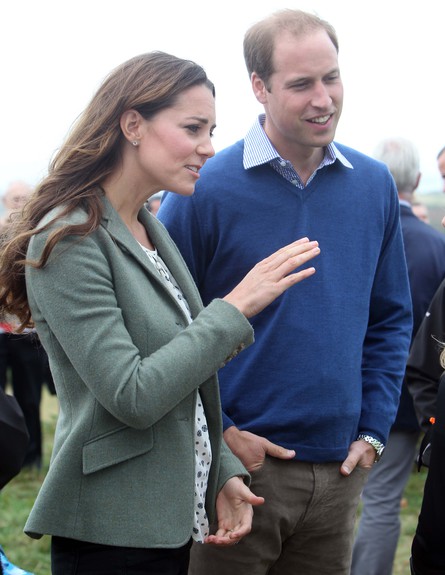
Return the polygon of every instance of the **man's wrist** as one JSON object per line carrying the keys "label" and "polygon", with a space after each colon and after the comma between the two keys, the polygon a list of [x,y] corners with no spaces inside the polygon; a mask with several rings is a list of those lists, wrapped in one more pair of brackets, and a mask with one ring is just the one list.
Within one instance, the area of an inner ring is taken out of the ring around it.
{"label": "man's wrist", "polygon": [[224,440],[231,450],[234,451],[236,442],[238,437],[239,437],[240,431],[235,425],[231,425],[226,429],[224,430],[223,435]]}
{"label": "man's wrist", "polygon": [[374,449],[376,453],[375,459],[376,463],[380,459],[385,447],[385,445],[379,440],[371,435],[363,433],[360,433],[357,438],[357,440],[362,440],[371,445]]}

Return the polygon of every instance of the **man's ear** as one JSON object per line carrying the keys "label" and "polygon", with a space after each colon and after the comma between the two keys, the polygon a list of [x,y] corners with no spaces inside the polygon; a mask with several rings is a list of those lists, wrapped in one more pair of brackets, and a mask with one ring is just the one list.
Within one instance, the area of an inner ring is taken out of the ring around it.
{"label": "man's ear", "polygon": [[141,138],[141,128],[142,116],[135,110],[131,109],[124,112],[121,117],[120,122],[120,126],[123,134],[126,139],[130,142],[138,142]]}
{"label": "man's ear", "polygon": [[267,89],[262,79],[254,72],[253,72],[251,76],[251,83],[254,94],[258,101],[262,104],[267,103]]}
{"label": "man's ear", "polygon": [[415,184],[414,190],[417,189],[420,183],[421,177],[422,175],[419,171],[418,177],[417,175],[416,186]]}

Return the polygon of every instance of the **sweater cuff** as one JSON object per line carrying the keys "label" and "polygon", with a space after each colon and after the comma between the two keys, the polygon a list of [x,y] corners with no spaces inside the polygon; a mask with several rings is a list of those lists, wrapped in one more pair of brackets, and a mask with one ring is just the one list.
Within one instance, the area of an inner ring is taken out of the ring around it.
{"label": "sweater cuff", "polygon": [[224,431],[230,427],[233,426],[235,426],[235,424],[223,411],[222,413],[223,431]]}

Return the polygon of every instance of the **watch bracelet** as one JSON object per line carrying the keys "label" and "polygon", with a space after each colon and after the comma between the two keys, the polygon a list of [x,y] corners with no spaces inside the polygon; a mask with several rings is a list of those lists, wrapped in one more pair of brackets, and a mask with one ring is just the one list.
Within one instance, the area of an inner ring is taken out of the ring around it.
{"label": "watch bracelet", "polygon": [[357,438],[357,440],[363,440],[373,446],[376,452],[376,460],[377,462],[380,458],[384,450],[385,446],[383,443],[374,437],[370,435],[366,434],[359,434]]}

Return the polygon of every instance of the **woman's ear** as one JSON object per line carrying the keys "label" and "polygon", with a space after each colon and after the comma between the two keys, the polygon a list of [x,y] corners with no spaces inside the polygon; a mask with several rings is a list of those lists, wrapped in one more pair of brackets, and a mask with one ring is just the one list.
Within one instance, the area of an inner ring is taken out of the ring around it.
{"label": "woman's ear", "polygon": [[142,118],[140,114],[135,110],[131,109],[124,112],[121,117],[120,122],[120,126],[123,134],[126,139],[135,146],[134,142],[138,142],[141,138],[141,124]]}

